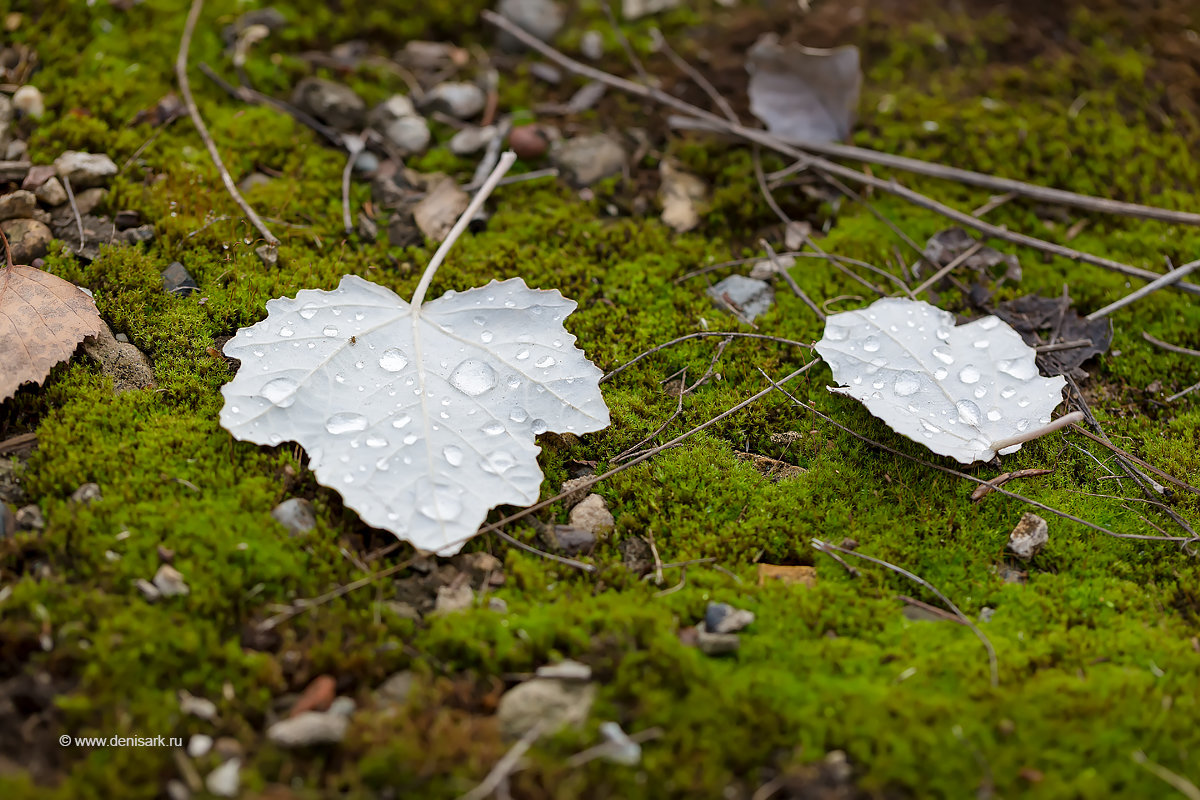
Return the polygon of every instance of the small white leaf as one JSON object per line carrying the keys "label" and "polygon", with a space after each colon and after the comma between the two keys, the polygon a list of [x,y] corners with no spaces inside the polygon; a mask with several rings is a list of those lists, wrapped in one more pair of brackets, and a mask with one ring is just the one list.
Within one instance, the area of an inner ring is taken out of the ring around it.
{"label": "small white leaf", "polygon": [[338,491],[367,524],[391,531],[422,549],[451,556],[474,534],[490,508],[502,504],[527,505],[537,500],[542,478],[534,436],[550,430],[580,434],[607,427],[610,415],[597,386],[601,373],[576,346],[562,322],[577,306],[557,291],[529,289],[521,279],[509,279],[459,293],[451,292],[416,309],[393,292],[355,276],[345,276],[336,291],[302,290],[293,298],[269,300],[267,319],[241,331],[225,345],[224,353],[243,362],[235,379],[224,387],[220,423],[240,439],[273,446],[291,439],[306,448],[317,481]]}
{"label": "small white leaf", "polygon": [[1053,410],[1061,403],[1064,377],[1041,378],[1035,363],[1035,353],[1010,326],[992,315],[956,327],[953,315],[924,302],[885,297],[865,309],[836,314],[827,319],[824,335],[815,347],[842,386],[829,389],[855,398],[900,434],[966,464],[1019,450],[1020,446],[1009,441],[1049,424]]}

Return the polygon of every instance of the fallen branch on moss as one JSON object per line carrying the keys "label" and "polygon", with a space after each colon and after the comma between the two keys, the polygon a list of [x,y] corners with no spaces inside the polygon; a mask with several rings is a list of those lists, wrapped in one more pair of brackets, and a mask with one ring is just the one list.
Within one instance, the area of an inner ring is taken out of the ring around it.
{"label": "fallen branch on moss", "polygon": [[983,644],[988,654],[991,680],[993,688],[999,685],[998,661],[995,649],[986,635],[945,595],[929,582],[913,573],[889,562],[831,544],[815,537],[811,543],[815,549],[827,554],[835,552],[864,560],[884,567],[922,586],[937,596],[953,613],[956,619],[969,628]]}
{"label": "fallen branch on moss", "polygon": [[[1077,250],[991,224],[903,186],[894,180],[887,180],[849,168],[819,156],[813,156],[765,131],[736,124],[655,88],[644,86],[581,63],[547,45],[496,13],[484,9],[481,17],[570,72],[598,81],[630,94],[655,101],[684,113],[687,117],[670,119],[674,126],[725,133],[769,148],[814,169],[895,195],[990,237],[1148,281],[1160,279],[1161,274]],[[1014,182],[1016,186],[1005,186],[1010,192],[1021,187],[1053,193],[1095,205],[1115,213],[1117,208],[1128,210],[1129,205],[1086,196]],[[1176,289],[1200,296],[1200,286],[1180,281],[1174,285]],[[1142,206],[1137,208],[1173,216],[1180,213]],[[1200,224],[1200,215],[1191,214],[1178,221]],[[848,148],[847,153],[862,148]]]}
{"label": "fallen branch on moss", "polygon": [[181,38],[175,66],[175,70],[182,97],[191,119],[206,147],[229,194],[270,246],[278,246],[279,241],[241,194],[224,164],[213,140],[200,114],[191,91],[187,73],[187,63],[191,40],[200,14],[203,8],[203,0],[193,0]]}

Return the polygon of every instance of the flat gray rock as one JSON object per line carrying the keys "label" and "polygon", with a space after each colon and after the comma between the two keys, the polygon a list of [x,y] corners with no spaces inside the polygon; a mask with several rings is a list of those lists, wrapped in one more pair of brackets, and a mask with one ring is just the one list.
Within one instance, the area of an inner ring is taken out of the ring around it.
{"label": "flat gray rock", "polygon": [[728,311],[732,309],[738,315],[748,321],[766,312],[773,305],[774,294],[770,285],[763,281],[739,275],[731,275],[708,289],[707,293],[718,307]]}
{"label": "flat gray rock", "polygon": [[574,185],[578,187],[590,186],[600,180],[619,173],[625,165],[627,155],[624,148],[618,140],[607,134],[595,134],[576,137],[558,144],[552,152],[552,159]]}
{"label": "flat gray rock", "polygon": [[349,717],[343,713],[310,711],[299,714],[295,717],[279,721],[269,727],[266,734],[270,741],[280,747],[287,749],[340,743],[344,738],[349,724]]}
{"label": "flat gray rock", "polygon": [[118,171],[117,165],[106,154],[94,154],[77,151],[67,151],[57,158],[54,163],[58,176],[69,180],[74,192],[85,188],[101,186],[107,183]]}

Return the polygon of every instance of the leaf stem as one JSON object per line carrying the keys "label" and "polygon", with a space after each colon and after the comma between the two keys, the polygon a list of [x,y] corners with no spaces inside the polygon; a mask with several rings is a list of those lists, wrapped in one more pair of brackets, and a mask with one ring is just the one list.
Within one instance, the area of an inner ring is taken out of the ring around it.
{"label": "leaf stem", "polygon": [[1033,440],[1085,419],[1085,415],[1079,411],[1074,411],[1052,421],[1048,425],[1009,437],[993,441],[990,446],[997,452],[1006,448]]}
{"label": "leaf stem", "polygon": [[507,151],[501,155],[497,165],[481,186],[469,205],[456,222],[432,257],[414,293],[411,303],[413,316],[418,316],[420,307],[433,277],[453,245],[466,228],[471,220],[504,175],[516,160],[516,155],[511,151]]}

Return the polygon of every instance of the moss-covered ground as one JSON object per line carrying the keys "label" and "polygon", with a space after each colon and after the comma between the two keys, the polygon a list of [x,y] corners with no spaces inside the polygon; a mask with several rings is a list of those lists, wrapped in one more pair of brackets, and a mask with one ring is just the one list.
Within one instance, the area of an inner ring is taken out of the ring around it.
{"label": "moss-covered ground", "polygon": [[[1177,545],[1113,538],[1050,516],[1051,540],[1019,584],[1001,578],[1007,535],[1025,509],[1000,495],[972,504],[971,485],[866,445],[773,395],[600,486],[618,525],[586,560],[600,569],[589,576],[485,537],[470,545],[504,559],[506,613],[482,607],[415,623],[388,610],[396,576],[318,606],[259,637],[254,627],[278,608],[364,577],[355,561],[382,542],[313,479],[294,445],[270,449],[233,441],[216,421],[230,365],[210,347],[264,316],[264,301],[359,274],[408,296],[431,250],[346,239],[341,232],[340,156],[282,113],[239,105],[192,71],[198,101],[235,179],[263,166],[282,176],[248,196],[284,239],[277,269],[255,257],[253,229],[235,219],[204,224],[237,212],[186,118],[158,132],[129,120],[168,91],[186,4],[149,0],[124,12],[104,3],[34,0],[9,38],[36,48],[50,114],[31,130],[31,158],[45,164],[69,147],[109,153],[121,165],[154,136],[114,183],[108,210],[133,208],[155,224],[156,241],[81,265],[58,243],[46,269],[92,289],[104,318],[154,360],[158,388],[116,395],[97,365],[80,356],[0,407],[0,439],[35,429],[39,447],[21,468],[26,495],[45,511],[47,529],[0,541],[0,680],[48,679],[52,696],[0,755],[0,797],[153,798],[179,770],[171,748],[59,748],[57,735],[228,735],[242,742],[244,796],[453,798],[476,784],[507,749],[491,713],[506,677],[567,656],[592,665],[601,689],[588,725],[541,740],[509,789],[518,798],[749,798],[770,779],[788,775],[795,798],[828,750],[844,750],[861,797],[1151,798],[1176,792],[1133,755],[1200,782],[1200,563]],[[697,7],[626,27],[633,42],[670,84],[683,81],[650,51],[649,25],[658,23],[687,57],[727,61],[717,85],[737,85],[736,49],[770,28],[863,47],[866,79],[856,144],[1083,192],[1189,210],[1200,190],[1198,7],[1183,2],[1136,9],[1097,4],[866,4],[859,15],[829,0],[810,23],[795,7]],[[500,189],[488,230],[460,241],[431,292],[517,276],[580,302],[568,325],[595,363],[607,370],[659,343],[701,329],[739,329],[704,297],[704,279],[673,281],[698,266],[746,255],[780,228],[754,184],[750,152],[727,142],[678,135],[657,139],[628,182],[611,178],[588,201],[558,182],[534,181]],[[1183,480],[1200,484],[1200,394],[1164,406],[1160,398],[1200,380],[1200,360],[1152,348],[1140,333],[1200,348],[1200,303],[1165,290],[1116,315],[1113,350],[1090,364],[1084,391],[1113,441]],[[247,68],[263,91],[283,96],[308,68],[297,54],[359,36],[386,53],[413,37],[490,43],[470,3],[304,2],[280,7],[293,24],[258,47]],[[1049,466],[1054,474],[1012,485],[1040,501],[1125,534],[1180,530],[1127,482],[1108,478],[1111,454],[1068,432],[1045,438],[977,474]],[[608,460],[655,430],[677,405],[659,381],[684,367],[694,377],[708,369],[715,339],[665,349],[603,386],[614,424],[581,440],[545,439],[543,497],[556,493],[571,459]],[[1157,271],[1200,253],[1200,231],[1151,222],[1069,213],[1014,199],[988,213],[994,223],[1096,253]],[[298,754],[277,750],[261,735],[274,700],[325,672],[362,705],[342,746]],[[811,358],[806,348],[743,340],[725,350],[715,379],[689,396],[667,434],[677,434],[744,399]],[[960,624],[909,620],[899,594],[938,604],[926,590],[869,563],[856,579],[808,545],[811,538],[856,539],[862,552],[921,574],[979,622],[997,651],[1000,683],[992,688],[981,642]],[[664,155],[675,157],[713,185],[713,201],[698,231],[676,236],[651,212],[625,213]],[[893,268],[896,237],[861,205],[823,203],[779,192],[788,212],[829,227],[824,249]],[[1025,279],[1000,295],[1069,292],[1086,312],[1137,286],[1112,273],[992,243],[1021,257]],[[708,600],[723,600],[757,613],[735,656],[711,658],[680,642],[677,631],[700,620]],[[817,365],[792,389],[842,423],[911,454],[923,455],[851,401],[827,393],[828,369]],[[632,732],[659,727],[639,766],[566,765],[608,718]],[[711,557],[724,571],[693,565],[675,593],[624,568],[620,543],[651,536],[664,563]],[[810,295],[840,310],[858,304],[864,288],[819,261],[801,260],[792,275]],[[806,342],[820,336],[819,321],[784,290],[759,331]],[[249,5],[223,0],[209,3],[193,44],[193,59],[225,67],[218,30]],[[661,110],[611,95],[603,108],[572,121],[583,131],[617,120],[662,132]],[[171,549],[192,593],[149,604],[133,585],[156,572],[159,546]],[[945,226],[939,217],[878,194],[872,203],[918,242]],[[291,495],[313,500],[319,527],[298,540],[271,519],[271,508]],[[402,708],[373,709],[371,689],[400,668],[416,671],[414,699]],[[816,586],[756,585],[755,562],[816,565]],[[903,182],[964,210],[983,205],[988,192],[901,174]],[[504,109],[530,108],[547,94],[520,68],[500,80]],[[343,76],[371,103],[405,88],[397,76],[369,69]],[[165,295],[158,273],[179,259],[201,286],[191,299]],[[775,483],[736,455],[743,451],[786,461],[807,471]],[[468,177],[475,165],[437,149],[410,166]],[[217,702],[216,724],[180,713],[180,689]],[[1198,497],[1180,491],[1166,499],[1183,518],[1200,523]],[[562,41],[570,46],[599,8],[585,1]],[[103,499],[84,507],[67,499],[85,481],[101,485]],[[410,557],[404,548],[367,564],[375,571]],[[607,32],[611,69],[632,72]],[[518,523],[509,532],[533,543],[534,531]],[[368,200],[369,186],[354,184],[355,205]]]}

